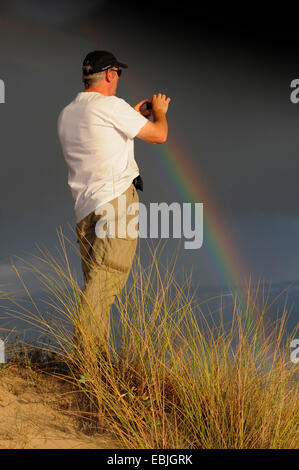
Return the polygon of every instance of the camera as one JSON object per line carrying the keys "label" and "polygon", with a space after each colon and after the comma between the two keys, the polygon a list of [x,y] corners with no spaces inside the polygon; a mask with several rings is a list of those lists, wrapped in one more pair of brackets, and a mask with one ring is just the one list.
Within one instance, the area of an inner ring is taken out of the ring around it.
{"label": "camera", "polygon": [[150,102],[146,102],[146,110],[151,110],[152,108],[152,103]]}

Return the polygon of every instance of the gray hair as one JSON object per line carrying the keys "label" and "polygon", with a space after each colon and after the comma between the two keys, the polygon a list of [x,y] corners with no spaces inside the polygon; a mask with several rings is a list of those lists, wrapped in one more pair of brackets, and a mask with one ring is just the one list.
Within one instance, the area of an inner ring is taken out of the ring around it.
{"label": "gray hair", "polygon": [[100,72],[89,75],[83,75],[82,80],[84,84],[86,89],[98,82],[105,76],[105,71]]}

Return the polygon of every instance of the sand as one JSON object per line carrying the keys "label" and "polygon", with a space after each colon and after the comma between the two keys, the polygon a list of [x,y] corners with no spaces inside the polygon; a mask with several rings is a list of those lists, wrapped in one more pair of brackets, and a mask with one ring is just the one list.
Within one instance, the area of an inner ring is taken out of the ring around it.
{"label": "sand", "polygon": [[116,441],[109,433],[95,433],[91,435],[81,430],[79,424],[73,404],[73,394],[69,394],[71,389],[56,378],[35,373],[30,368],[26,369],[14,365],[0,369],[0,449],[103,449],[108,448],[113,449],[122,448],[121,444]]}

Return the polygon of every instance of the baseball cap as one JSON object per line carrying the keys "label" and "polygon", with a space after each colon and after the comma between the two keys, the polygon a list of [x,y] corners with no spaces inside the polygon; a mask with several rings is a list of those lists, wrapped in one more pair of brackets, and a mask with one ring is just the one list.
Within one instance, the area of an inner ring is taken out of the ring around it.
{"label": "baseball cap", "polygon": [[112,67],[116,66],[120,68],[125,68],[129,67],[126,64],[119,62],[116,58],[111,52],[99,50],[91,52],[87,54],[83,62],[82,68],[83,74],[83,78],[106,70]]}

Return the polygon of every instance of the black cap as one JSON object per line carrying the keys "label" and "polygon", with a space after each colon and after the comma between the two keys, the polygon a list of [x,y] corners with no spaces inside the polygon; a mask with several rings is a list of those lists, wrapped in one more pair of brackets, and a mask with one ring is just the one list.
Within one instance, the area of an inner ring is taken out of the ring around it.
{"label": "black cap", "polygon": [[83,62],[82,71],[83,69],[83,77],[87,76],[104,71],[112,67],[116,66],[120,68],[127,68],[128,66],[118,61],[115,56],[111,53],[106,51],[97,51],[99,50],[88,53]]}

